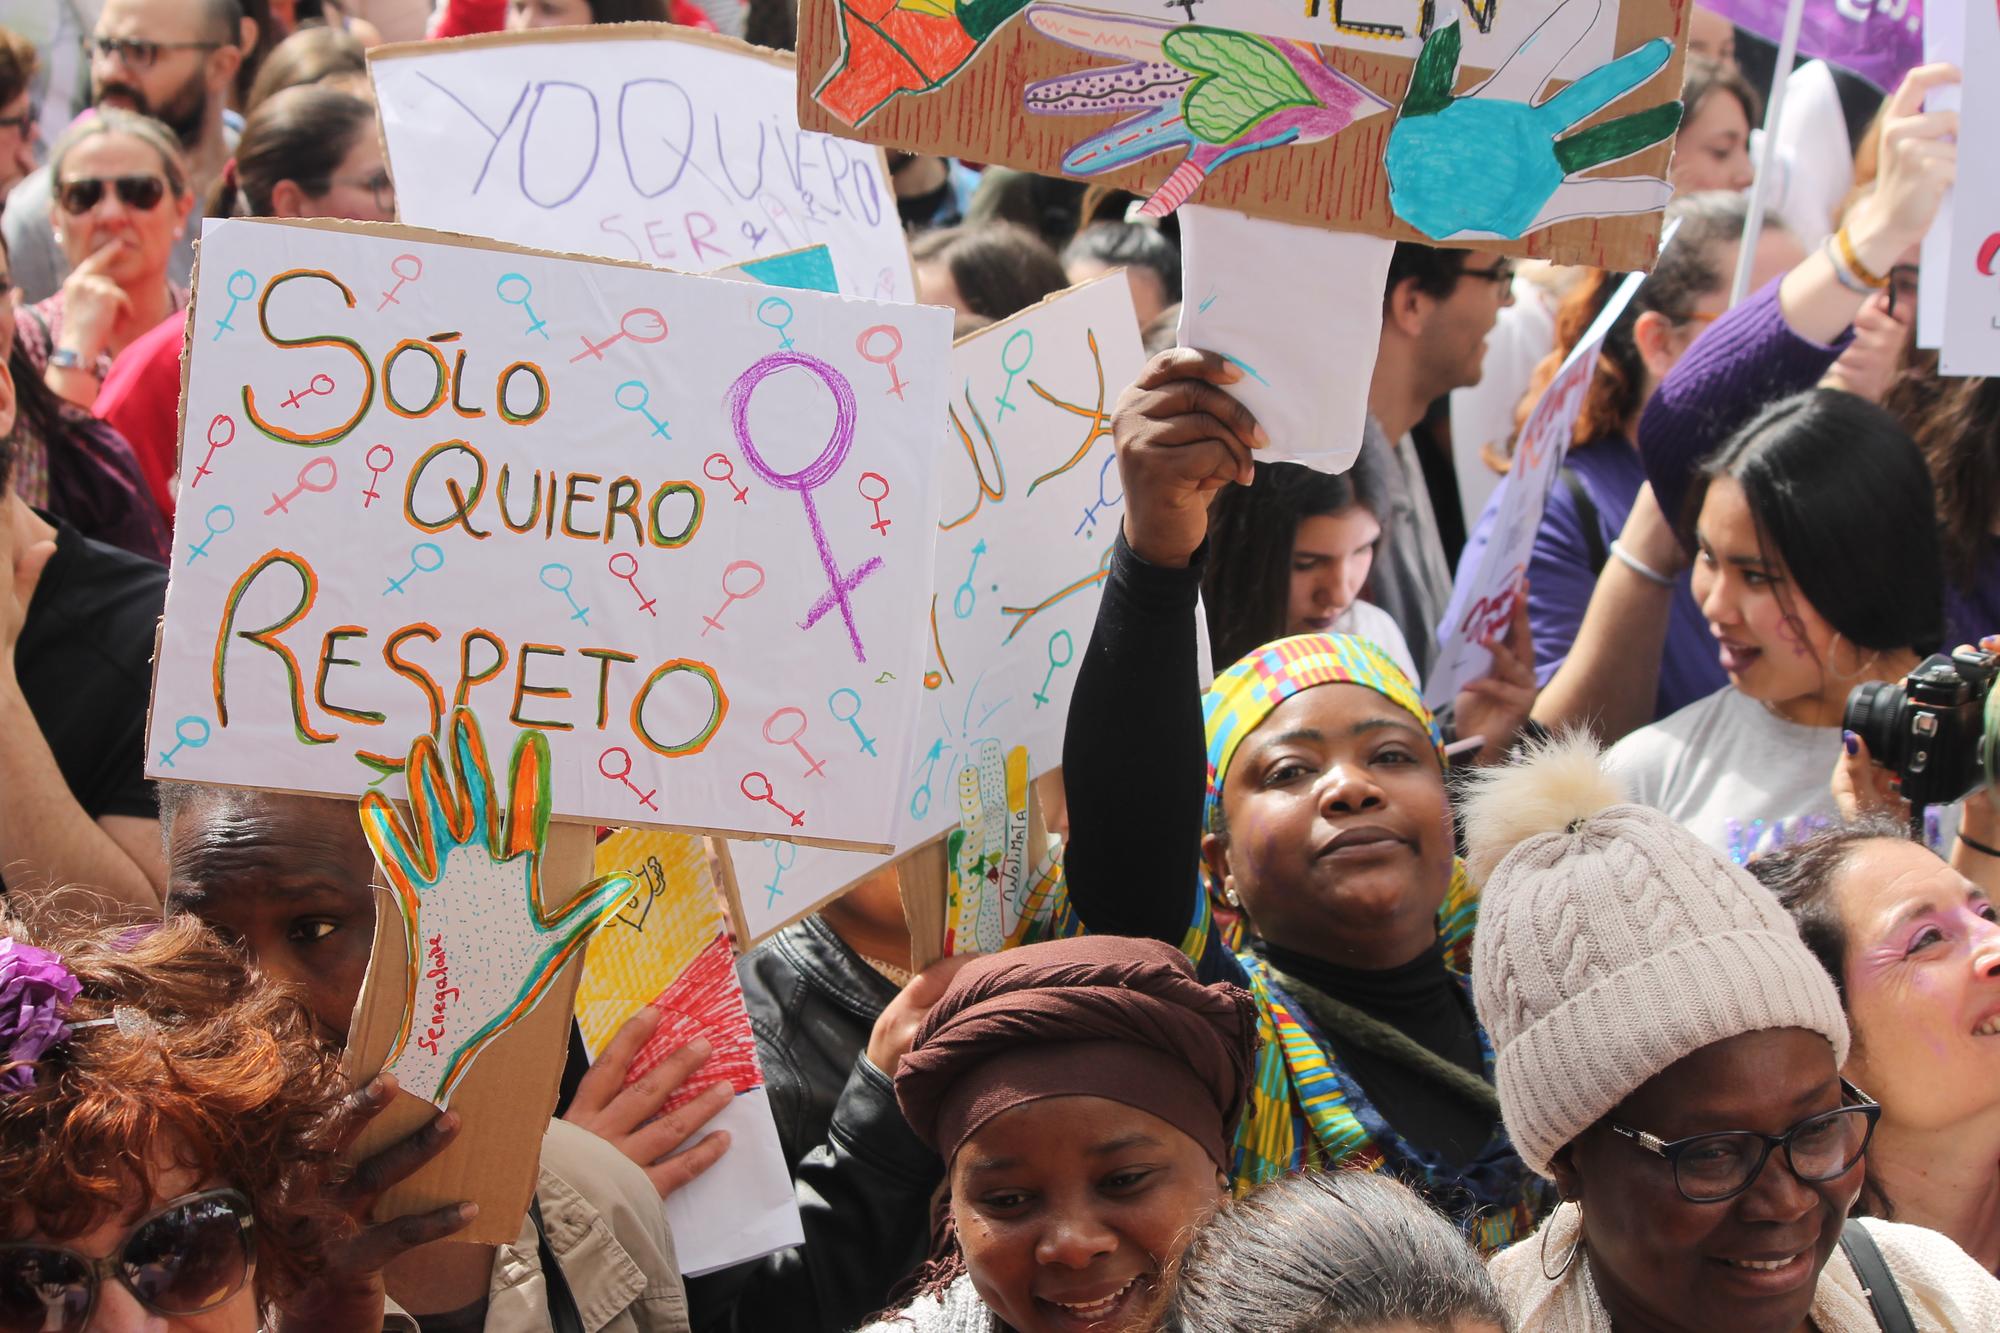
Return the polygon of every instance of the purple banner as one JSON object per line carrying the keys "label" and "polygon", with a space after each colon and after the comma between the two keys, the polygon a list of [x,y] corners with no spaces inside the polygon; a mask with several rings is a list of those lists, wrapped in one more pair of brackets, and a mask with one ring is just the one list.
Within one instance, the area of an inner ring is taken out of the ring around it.
{"label": "purple banner", "polygon": [[[1922,0],[1805,0],[1798,51],[1804,57],[1822,59],[1857,74],[1886,91],[1894,89],[1908,70],[1922,63]],[[1776,44],[1782,39],[1787,5],[1784,0],[1703,0],[1704,7]]]}

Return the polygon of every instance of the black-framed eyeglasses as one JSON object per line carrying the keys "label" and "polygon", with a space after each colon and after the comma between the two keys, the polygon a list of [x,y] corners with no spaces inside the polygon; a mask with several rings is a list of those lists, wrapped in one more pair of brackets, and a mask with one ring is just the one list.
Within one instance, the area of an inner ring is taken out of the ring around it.
{"label": "black-framed eyeglasses", "polygon": [[39,118],[39,107],[31,100],[22,113],[12,116],[0,116],[0,129],[11,129],[26,135],[37,125]]}
{"label": "black-framed eyeglasses", "polygon": [[80,1333],[88,1326],[103,1281],[116,1280],[148,1311],[167,1317],[195,1316],[221,1306],[240,1292],[254,1273],[254,1224],[251,1203],[241,1192],[226,1188],[196,1192],[173,1199],[135,1225],[113,1255],[95,1259],[66,1248],[29,1242],[0,1243],[0,1333]]}
{"label": "black-framed eyeglasses", "polygon": [[103,57],[120,59],[133,69],[144,70],[154,66],[162,53],[167,51],[190,50],[206,51],[218,49],[227,44],[221,41],[193,41],[161,42],[137,39],[98,37],[93,40],[94,50]]}
{"label": "black-framed eyeglasses", "polygon": [[382,169],[365,178],[333,177],[332,183],[371,191],[377,210],[393,213],[395,204],[395,192],[393,183],[386,169]]}
{"label": "black-framed eyeglasses", "polygon": [[1896,264],[1890,268],[1888,285],[1889,297],[1888,310],[1892,315],[1899,307],[1912,311],[1916,309],[1919,289],[1920,273],[1919,266],[1912,264]]}
{"label": "black-framed eyeglasses", "polygon": [[64,211],[72,215],[82,215],[95,208],[103,199],[107,185],[112,187],[121,201],[128,207],[143,212],[150,211],[158,205],[165,194],[166,182],[158,176],[123,176],[112,178],[78,177],[62,183],[57,192],[59,202]]}
{"label": "black-framed eyeglasses", "polygon": [[1512,260],[1504,258],[1488,269],[1462,268],[1461,277],[1474,278],[1504,286],[1511,283],[1517,271]]}
{"label": "black-framed eyeglasses", "polygon": [[1843,1079],[1840,1086],[1850,1105],[1803,1119],[1782,1135],[1773,1136],[1754,1131],[1727,1131],[1697,1135],[1669,1142],[1651,1134],[1611,1122],[1608,1129],[1669,1162],[1682,1198],[1695,1203],[1723,1202],[1745,1192],[1758,1177],[1773,1150],[1783,1147],[1790,1170],[1803,1181],[1816,1184],[1846,1175],[1863,1158],[1881,1109],[1875,1102]]}

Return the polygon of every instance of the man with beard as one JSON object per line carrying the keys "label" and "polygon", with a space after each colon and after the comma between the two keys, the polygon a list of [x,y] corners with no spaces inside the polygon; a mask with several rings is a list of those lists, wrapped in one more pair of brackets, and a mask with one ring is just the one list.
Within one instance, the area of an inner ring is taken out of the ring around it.
{"label": "man with beard", "polygon": [[[127,109],[156,118],[173,130],[183,144],[195,197],[204,199],[230,157],[237,135],[224,124],[225,102],[246,54],[256,48],[257,24],[245,16],[239,0],[108,0],[95,27],[91,64],[95,106]],[[59,289],[68,266],[54,238],[50,214],[53,182],[45,166],[28,176],[8,197],[1,226],[25,300],[34,303]],[[189,282],[201,210],[195,209],[175,250],[168,277],[182,286]]]}

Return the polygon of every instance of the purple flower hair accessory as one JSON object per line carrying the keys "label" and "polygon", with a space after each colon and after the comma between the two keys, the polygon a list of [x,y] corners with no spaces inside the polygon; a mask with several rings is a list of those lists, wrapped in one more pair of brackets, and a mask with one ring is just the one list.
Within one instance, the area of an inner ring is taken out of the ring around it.
{"label": "purple flower hair accessory", "polygon": [[33,1063],[71,1035],[65,1016],[82,989],[80,983],[56,954],[0,935],[0,1094],[25,1092],[36,1083]]}

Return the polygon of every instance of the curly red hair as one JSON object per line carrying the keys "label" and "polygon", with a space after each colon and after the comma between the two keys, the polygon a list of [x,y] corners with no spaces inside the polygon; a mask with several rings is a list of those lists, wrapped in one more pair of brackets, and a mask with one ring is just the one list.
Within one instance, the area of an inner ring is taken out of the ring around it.
{"label": "curly red hair", "polygon": [[71,919],[23,920],[0,914],[0,934],[56,953],[82,985],[68,1015],[72,1024],[112,1015],[114,1008],[138,1011],[152,1021],[79,1030],[34,1063],[35,1083],[23,1093],[0,1093],[0,1196],[14,1207],[0,1210],[0,1240],[33,1232],[54,1237],[81,1236],[131,1205],[135,1184],[141,1193],[141,1212],[163,1202],[153,1190],[163,1162],[242,1191],[252,1202],[258,1237],[257,1289],[260,1302],[283,1301],[316,1274],[343,1219],[320,1200],[332,1155],[328,1118],[344,1092],[335,1053],[322,1047],[307,1008],[191,917],[140,927],[106,927]]}

